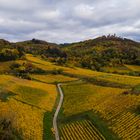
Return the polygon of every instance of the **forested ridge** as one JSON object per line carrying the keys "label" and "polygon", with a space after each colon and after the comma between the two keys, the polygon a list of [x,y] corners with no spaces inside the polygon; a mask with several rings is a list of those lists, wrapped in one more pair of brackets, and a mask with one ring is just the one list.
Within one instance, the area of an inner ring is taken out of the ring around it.
{"label": "forested ridge", "polygon": [[32,40],[14,43],[11,43],[5,40],[1,39],[0,42],[0,61],[3,61],[14,60],[24,56],[25,53],[29,53],[35,55],[39,55],[43,58],[56,63],[60,65],[73,65],[81,67],[88,68],[93,70],[102,71],[104,66],[112,66],[110,67],[120,66],[124,64],[139,65],[140,65],[140,43],[129,39],[118,37],[115,35],[110,35],[106,36],[102,36],[97,38],[79,42],[73,43],[57,44],[44,41],[36,39],[32,39]]}
{"label": "forested ridge", "polygon": [[140,65],[140,43],[134,41],[129,39],[118,37],[117,37],[114,35],[107,35],[109,36],[104,36],[96,38],[97,39],[92,39],[76,43],[69,44],[63,45],[63,50],[66,52],[68,60],[67,58],[68,63],[69,62],[75,63],[77,66],[89,68],[95,70],[101,70],[102,67],[107,66],[113,66],[125,64],[131,64]]}

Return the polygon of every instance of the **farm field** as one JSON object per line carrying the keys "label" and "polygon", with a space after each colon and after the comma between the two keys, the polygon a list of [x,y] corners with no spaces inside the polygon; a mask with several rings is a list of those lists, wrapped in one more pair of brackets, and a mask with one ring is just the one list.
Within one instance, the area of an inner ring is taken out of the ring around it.
{"label": "farm field", "polygon": [[102,81],[119,84],[131,86],[131,87],[136,85],[139,84],[140,84],[140,77],[136,76],[132,76],[124,75],[123,76],[118,74],[114,74],[102,72],[93,71],[88,69],[86,69],[75,67],[72,68],[68,67],[60,66],[53,64],[55,63],[48,62],[39,58],[40,57],[35,57],[31,55],[27,55],[27,60],[33,62],[33,64],[42,69],[48,71],[53,70],[57,70],[61,69],[63,72],[64,73],[71,76],[75,76],[81,78],[88,78],[92,79],[92,78],[96,80],[96,79]]}
{"label": "farm field", "polygon": [[[63,85],[62,88],[64,92],[65,97],[63,105],[63,113],[67,116],[74,115],[78,113],[84,112],[84,111],[93,109],[94,106],[96,106],[109,97],[110,98],[115,98],[120,95],[120,94],[126,90],[127,89],[122,89],[116,88],[106,87],[94,85],[89,83],[81,82],[73,83],[69,85]],[[80,101],[77,104],[76,102],[75,104],[76,100]],[[68,106],[71,106],[71,108],[68,108]]]}
{"label": "farm field", "polygon": [[95,140],[105,140],[105,138],[103,136],[89,120],[80,120],[82,121],[78,121],[71,123],[62,125],[60,128],[60,130],[62,137],[61,135],[61,140],[73,139],[74,140],[92,140],[90,139]]}
{"label": "farm field", "polygon": [[[140,84],[140,77],[136,76],[121,75],[102,72],[92,71],[92,70],[75,67],[68,67],[56,65],[55,63],[49,62],[44,60],[39,57],[36,57],[30,54],[26,54],[26,60],[18,60],[14,62],[21,64],[26,62],[30,62],[35,66],[45,71],[45,73],[30,73],[31,80],[27,80],[17,77],[10,75],[0,74],[0,117],[5,118],[11,121],[12,125],[23,139],[42,140],[40,139],[54,140],[54,134],[52,125],[53,115],[58,102],[59,98],[56,86],[56,83],[64,83],[62,87],[64,94],[64,101],[61,110],[59,118],[59,127],[61,140],[78,139],[86,139],[90,140],[91,138],[98,139],[114,140],[121,139],[127,140],[128,139],[136,140],[140,136],[139,125],[140,119],[139,115],[135,111],[140,102],[140,95],[123,94],[124,92],[128,92],[134,87]],[[2,72],[9,68],[13,62],[11,61],[6,64],[2,63]],[[121,87],[112,87],[111,83],[123,85],[127,85],[127,88]],[[99,83],[103,81],[105,83],[109,82],[108,86]],[[92,82],[92,79],[99,81],[98,84]],[[81,120],[81,115],[90,116],[87,118],[83,116]],[[134,66],[130,66],[136,69],[139,67]],[[79,119],[75,119],[75,115],[79,117]],[[82,133],[86,134],[82,137]],[[81,128],[79,132],[79,128]],[[68,137],[72,136],[72,138]]]}
{"label": "farm field", "polygon": [[11,65],[16,62],[16,63],[21,64],[27,61],[25,60],[17,60],[13,61],[1,62],[0,63],[0,74],[5,74],[9,73],[11,69],[10,68]]}
{"label": "farm field", "polygon": [[55,85],[47,84],[39,82],[32,81],[20,79],[12,76],[4,75],[0,75],[1,78],[0,83],[0,100],[1,98],[0,105],[0,115],[1,119],[7,119],[11,121],[12,125],[17,131],[23,139],[32,139],[36,140],[43,139],[43,123],[44,113],[47,112],[51,112],[53,108],[57,95],[57,93]]}
{"label": "farm field", "polygon": [[[74,122],[74,117],[71,116],[73,116],[83,114],[87,112],[88,111],[92,114],[95,114],[96,115],[103,120],[106,125],[112,134],[114,134],[118,137],[117,139],[122,138],[120,139],[129,140],[127,139],[135,140],[140,138],[140,129],[139,131],[140,123],[140,116],[135,113],[135,108],[139,105],[140,99],[140,95],[134,95],[128,94],[126,95],[122,93],[127,90],[125,89],[106,87],[99,86],[88,83],[82,82],[77,83],[73,83],[68,85],[64,85],[62,86],[64,93],[65,99],[62,107],[63,111],[61,117],[62,121],[63,120],[68,120],[66,119],[72,117]],[[97,124],[97,129],[102,132],[102,128],[100,128]],[[94,116],[95,115],[93,115],[93,119],[91,116],[91,121],[92,119],[95,124]],[[106,134],[104,134],[104,137],[107,138]],[[62,122],[63,125],[63,121]]]}
{"label": "farm field", "polygon": [[9,71],[10,70],[10,66],[12,62],[12,61],[8,62],[0,62],[0,73],[5,73]]}
{"label": "farm field", "polygon": [[102,68],[104,72],[114,73],[118,74],[116,73],[121,74],[128,74],[133,70],[129,69],[130,68],[125,65],[121,65],[123,66],[109,67],[104,67]]}
{"label": "farm field", "polygon": [[125,65],[126,67],[134,71],[136,71],[140,72],[140,66],[134,65]]}
{"label": "farm field", "polygon": [[58,74],[56,75],[52,74],[44,75],[39,75],[35,74],[31,76],[33,79],[43,82],[50,83],[62,83],[60,82],[64,83],[62,82],[68,82],[78,80],[77,78],[73,78],[71,77]]}
{"label": "farm field", "polygon": [[125,65],[110,67],[104,67],[102,68],[104,72],[114,73],[118,74],[116,73],[121,74],[129,74],[135,72],[140,72],[140,66],[136,65],[126,65],[125,63]]}
{"label": "farm field", "polygon": [[38,56],[36,56],[36,57],[30,54],[26,54],[26,57],[27,61],[31,62],[38,67],[42,69],[47,71],[57,69],[65,69],[65,70],[69,69],[69,68],[61,66],[55,65],[54,63],[47,61],[46,61],[42,59]]}

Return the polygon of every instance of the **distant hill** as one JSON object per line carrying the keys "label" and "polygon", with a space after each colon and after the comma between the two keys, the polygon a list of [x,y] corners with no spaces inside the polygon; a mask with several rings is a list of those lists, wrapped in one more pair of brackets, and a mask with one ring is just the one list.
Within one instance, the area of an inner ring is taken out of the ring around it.
{"label": "distant hill", "polygon": [[0,39],[0,49],[7,47],[9,48],[11,44],[9,41],[2,39]]}
{"label": "distant hill", "polygon": [[[62,50],[60,50],[60,46],[54,43],[51,43],[44,41],[36,39],[34,39],[26,41],[14,43],[12,43],[3,39],[0,39],[0,61],[7,61],[14,60],[21,57],[22,56],[27,53],[29,53],[35,55],[39,55],[44,58],[46,59],[51,58],[56,59],[54,58],[61,57],[66,57],[66,53]],[[16,57],[13,56],[17,55],[16,56]]]}
{"label": "distant hill", "polygon": [[[9,60],[10,59],[6,59],[7,55],[9,58],[9,54],[7,50],[1,51],[6,48],[10,49],[17,49],[15,50],[19,51],[17,52],[14,50],[14,54],[15,52],[17,53],[17,58],[21,57],[25,53],[29,53],[35,55],[40,55],[41,57],[57,63],[61,65],[65,65],[69,64],[70,65],[74,65],[99,71],[100,71],[104,70],[101,68],[106,67],[111,67],[120,66],[125,64],[140,65],[140,43],[126,38],[117,37],[116,35],[110,35],[106,36],[103,36],[93,39],[83,41],[74,43],[57,44],[48,42],[42,40],[34,39],[26,41],[14,43],[11,43],[5,40],[1,39],[0,40],[0,52],[2,51],[2,57],[1,58],[6,54],[5,60]],[[18,52],[21,55],[18,56]],[[13,54],[13,50],[11,52]]]}
{"label": "distant hill", "polygon": [[3,39],[0,39],[0,46],[3,45],[9,45],[10,43],[10,42]]}
{"label": "distant hill", "polygon": [[17,44],[28,45],[26,44],[31,45],[32,45],[35,44],[33,45],[37,44],[48,45],[59,46],[57,44],[48,42],[46,41],[41,40],[33,38],[34,39],[30,40],[19,42],[15,43]]}
{"label": "distant hill", "polygon": [[97,70],[105,66],[113,66],[125,64],[131,64],[140,65],[140,43],[134,41],[129,39],[118,37],[117,37],[114,35],[107,35],[109,36],[104,36],[93,39],[88,40],[80,42],[75,43],[67,44],[62,45],[62,50],[64,50],[66,52],[68,59],[67,59],[69,63],[74,63],[79,66]]}
{"label": "distant hill", "polygon": [[36,39],[33,39],[31,40],[20,42],[15,43],[15,45],[21,46],[21,47],[25,49],[23,50],[27,53],[29,53],[37,55],[41,55],[47,58],[48,57],[64,57],[65,55],[63,51],[61,49],[60,51],[60,46],[58,44],[52,43],[51,43],[44,41]]}

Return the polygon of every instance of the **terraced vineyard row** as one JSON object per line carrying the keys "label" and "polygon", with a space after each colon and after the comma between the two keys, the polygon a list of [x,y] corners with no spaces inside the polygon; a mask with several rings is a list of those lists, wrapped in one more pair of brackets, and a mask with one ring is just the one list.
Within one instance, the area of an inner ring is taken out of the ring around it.
{"label": "terraced vineyard row", "polygon": [[98,105],[94,107],[93,108],[100,114],[103,119],[108,121],[109,122],[112,129],[114,133],[115,133],[121,138],[125,140],[129,140],[127,139],[134,140],[139,140],[140,138],[140,116],[135,114],[135,113],[129,111],[128,109],[130,109],[139,104],[139,102],[140,96],[125,96],[121,95],[116,97],[110,98],[108,98],[103,101]]}
{"label": "terraced vineyard row", "polygon": [[140,120],[139,116],[136,116],[136,115],[129,112],[127,112],[123,113],[118,119],[117,118],[114,124],[113,125],[112,130],[120,136],[118,137],[120,137],[127,140],[129,139],[132,140],[139,140],[140,138]]}
{"label": "terraced vineyard row", "polygon": [[99,99],[102,101],[100,103],[93,107],[93,110],[96,110],[97,113],[98,111],[101,115],[101,117],[108,121],[112,121],[123,112],[127,110],[128,109],[133,108],[133,106],[135,106],[139,104],[139,100],[140,98],[139,96],[125,95],[125,96],[120,94],[119,96],[119,94],[115,96],[111,96],[107,98],[103,98]]}
{"label": "terraced vineyard row", "polygon": [[77,121],[72,123],[66,124],[61,126],[60,129],[62,136],[61,135],[61,140],[92,140],[90,139],[95,140],[105,140],[105,138],[103,136],[92,123],[88,120],[83,120],[81,121]]}
{"label": "terraced vineyard row", "polygon": [[[140,101],[140,95],[133,95],[131,94],[125,95],[122,93],[126,90],[123,89],[98,86],[84,83],[80,83],[76,85],[64,85],[63,88],[65,96],[64,104],[63,105],[64,111],[63,111],[66,116],[69,116],[83,112],[87,110],[93,110],[93,114],[95,114],[101,118],[118,137],[124,140],[139,140],[140,138],[140,115],[136,114],[135,112],[135,108],[139,105]],[[80,102],[76,103],[76,101],[77,100]],[[69,105],[69,108],[65,108],[68,107]],[[68,100],[71,99],[70,101]]]}
{"label": "terraced vineyard row", "polygon": [[36,66],[39,68],[40,68],[46,71],[50,70],[59,69],[60,69],[67,74],[74,75],[79,77],[83,77],[83,76],[85,77],[97,79],[99,80],[114,83],[112,82],[125,85],[134,86],[140,83],[140,77],[124,75],[123,76],[118,74],[114,74],[102,72],[93,71],[88,69],[86,69],[75,67],[72,68],[68,67],[58,66],[53,63],[45,61],[44,60],[33,56],[28,54],[27,56],[26,54],[26,58],[29,62],[30,61]]}
{"label": "terraced vineyard row", "polygon": [[[102,114],[104,115],[104,113],[108,113],[108,111],[110,111],[111,108],[112,112],[114,108],[113,106],[117,105],[121,108],[123,109],[124,107],[119,105],[120,102],[127,100],[127,101],[129,104],[128,100],[134,101],[127,96],[124,96],[120,94],[126,90],[124,89],[114,88],[99,86],[91,84],[83,83],[78,83],[74,85],[63,85],[64,94],[66,95],[64,99],[64,103],[63,106],[64,110],[63,113],[67,116],[75,115],[75,114],[83,112],[89,110],[96,110]],[[78,100],[80,102],[75,102]],[[71,108],[68,107],[71,106]],[[79,96],[74,96],[77,95]],[[122,111],[121,109],[120,111]],[[115,105],[114,104],[115,102]],[[108,105],[109,104],[111,105]]]}

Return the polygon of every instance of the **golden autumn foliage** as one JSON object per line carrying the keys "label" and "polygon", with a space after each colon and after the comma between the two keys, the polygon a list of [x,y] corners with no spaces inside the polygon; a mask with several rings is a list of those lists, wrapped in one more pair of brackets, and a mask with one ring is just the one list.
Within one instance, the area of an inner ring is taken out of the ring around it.
{"label": "golden autumn foliage", "polygon": [[23,138],[24,139],[32,139],[37,140],[42,139],[43,133],[43,113],[40,109],[30,106],[26,104],[24,104],[11,98],[9,101],[5,102],[0,102],[0,116],[1,118],[5,118],[11,121],[12,123],[13,129],[14,127]]}
{"label": "golden autumn foliage", "polygon": [[108,98],[112,98],[117,96],[124,91],[126,90],[124,89],[114,88],[108,87],[104,87],[91,84],[80,82],[79,83],[64,85],[62,87],[64,91],[64,94],[65,96],[63,105],[64,113],[67,117],[68,116],[82,112],[93,109],[94,106],[96,106],[101,103],[106,99]]}
{"label": "golden autumn foliage", "polygon": [[74,78],[62,75],[58,74],[59,75],[48,74],[50,75],[35,75],[35,74],[31,76],[33,79],[43,82],[48,83],[53,83],[58,82],[56,83],[67,82],[77,80],[77,78]]}
{"label": "golden autumn foliage", "polygon": [[[3,102],[4,101],[0,101],[0,118],[4,118],[9,119],[12,123],[13,128],[15,128],[20,135],[26,140],[32,139],[33,140],[39,140],[43,139],[43,121],[44,113],[47,111],[52,111],[56,98],[57,94],[56,87],[55,85],[47,84],[39,82],[26,80],[21,79],[11,76],[5,75],[1,75],[0,85],[1,89],[6,96],[7,96],[7,100]],[[6,95],[5,91],[8,91],[13,94],[12,96]]]}
{"label": "golden autumn foliage", "polygon": [[[94,113],[100,115],[100,116],[109,126],[109,128],[121,138],[125,140],[131,139],[132,140],[139,139],[140,137],[140,130],[139,132],[140,124],[140,116],[135,114],[134,109],[139,105],[140,99],[140,95],[132,95],[130,94],[126,95],[122,94],[125,89],[114,88],[98,86],[90,84],[82,83],[83,82],[80,83],[67,85],[63,85],[63,88],[65,96],[63,107],[65,116],[70,116],[75,114],[84,112],[88,110],[92,110],[93,112]],[[78,102],[75,101],[77,100]]]}
{"label": "golden autumn foliage", "polygon": [[103,136],[89,120],[80,120],[82,121],[78,121],[62,125],[60,128],[60,131],[62,135],[61,138],[61,140],[71,140],[69,139],[78,140],[91,140],[89,139],[95,140],[99,139],[100,140],[105,140],[105,138]]}
{"label": "golden autumn foliage", "polygon": [[140,72],[140,66],[136,65],[125,65],[128,69],[132,69],[131,70]]}
{"label": "golden autumn foliage", "polygon": [[[22,135],[24,140],[39,140],[43,139],[43,121],[44,113],[48,111],[51,112],[54,106],[56,99],[57,95],[57,91],[56,86],[51,83],[60,82],[71,82],[70,84],[66,84],[62,86],[64,93],[63,112],[66,117],[87,111],[91,111],[99,115],[109,126],[109,128],[121,138],[126,140],[130,139],[134,140],[140,136],[140,130],[139,132],[140,124],[140,117],[134,113],[133,109],[139,105],[140,101],[140,95],[126,95],[122,94],[126,89],[107,87],[99,86],[88,83],[81,81],[74,82],[78,78],[74,78],[64,75],[72,75],[80,78],[84,76],[85,77],[111,82],[132,86],[140,84],[140,77],[122,75],[100,72],[74,67],[69,67],[59,66],[54,63],[49,62],[44,60],[39,57],[35,57],[29,54],[26,57],[27,61],[31,62],[37,67],[46,71],[57,70],[61,69],[64,73],[56,75],[48,74],[47,75],[31,74],[32,80],[27,80],[8,75],[0,75],[0,91],[2,91],[2,94],[0,94],[0,117],[5,118],[11,120],[13,127]],[[62,135],[61,139],[70,139],[69,136],[72,135],[72,139],[89,139],[94,135],[95,139],[99,138],[104,139],[100,133],[96,134],[97,130],[90,127],[92,125],[91,122],[83,120],[85,121],[79,121],[64,125],[60,129]],[[126,66],[130,69],[138,69],[137,67],[133,66]],[[23,63],[23,61],[19,59],[18,63]],[[80,135],[85,132],[85,137]],[[6,67],[3,69],[0,67],[1,70],[5,70]],[[7,100],[3,102],[3,98]],[[77,134],[74,132],[78,132]]]}
{"label": "golden autumn foliage", "polygon": [[102,72],[93,71],[88,69],[86,69],[75,67],[72,68],[68,67],[59,66],[54,64],[55,63],[48,62],[40,58],[32,56],[33,55],[28,55],[26,56],[27,60],[28,60],[34,63],[34,65],[35,65],[40,68],[44,70],[48,70],[61,69],[67,74],[78,76],[82,76],[96,79],[105,81],[112,82],[125,85],[134,86],[138,84],[140,84],[140,77],[134,76],[123,75],[123,76],[118,74],[114,74]]}

